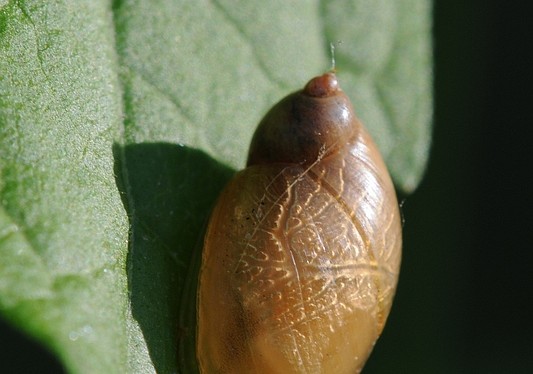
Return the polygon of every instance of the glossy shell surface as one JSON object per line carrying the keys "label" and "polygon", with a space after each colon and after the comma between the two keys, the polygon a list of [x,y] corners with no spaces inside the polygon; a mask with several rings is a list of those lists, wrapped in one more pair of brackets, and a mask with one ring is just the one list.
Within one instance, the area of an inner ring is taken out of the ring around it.
{"label": "glossy shell surface", "polygon": [[197,359],[202,373],[355,373],[361,370],[384,326],[396,288],[401,256],[401,223],[395,192],[387,170],[373,142],[354,114],[350,102],[339,87],[334,73],[327,73],[310,81],[303,90],[290,95],[272,108],[260,124],[252,141],[247,168],[235,175],[220,197],[211,217],[204,243],[198,295]]}

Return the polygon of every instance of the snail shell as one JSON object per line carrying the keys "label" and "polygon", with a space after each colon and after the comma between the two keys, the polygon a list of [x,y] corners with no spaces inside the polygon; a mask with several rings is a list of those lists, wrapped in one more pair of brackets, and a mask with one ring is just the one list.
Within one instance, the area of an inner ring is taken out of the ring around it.
{"label": "snail shell", "polygon": [[384,326],[396,288],[401,256],[401,228],[399,211],[393,184],[375,145],[355,115],[349,100],[339,87],[336,76],[331,72],[312,79],[303,90],[290,95],[275,105],[260,123],[251,143],[247,167],[235,175],[221,195],[211,217],[204,243],[198,295],[197,359],[202,373],[355,373],[360,371]]}

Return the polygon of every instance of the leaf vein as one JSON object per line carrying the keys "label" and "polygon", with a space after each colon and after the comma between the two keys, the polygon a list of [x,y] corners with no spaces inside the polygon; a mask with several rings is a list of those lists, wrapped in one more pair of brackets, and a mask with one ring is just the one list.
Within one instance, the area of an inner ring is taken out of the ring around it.
{"label": "leaf vein", "polygon": [[252,55],[258,67],[262,70],[265,75],[270,81],[274,83],[280,88],[285,88],[288,86],[285,82],[278,79],[270,72],[266,65],[259,57],[258,51],[256,47],[257,43],[252,40],[243,28],[239,26],[239,22],[233,18],[229,12],[221,5],[219,1],[215,0],[210,0],[214,6],[216,10],[218,10],[221,15],[228,20],[230,24],[234,26],[235,29],[242,38],[248,45],[252,51]]}
{"label": "leaf vein", "polygon": [[49,83],[50,79],[44,67],[44,63],[42,53],[40,46],[40,38],[37,32],[37,27],[30,13],[20,1],[16,1],[16,5],[21,11],[24,16],[28,21],[31,25],[35,40],[35,50],[40,70],[44,77],[46,82]]}

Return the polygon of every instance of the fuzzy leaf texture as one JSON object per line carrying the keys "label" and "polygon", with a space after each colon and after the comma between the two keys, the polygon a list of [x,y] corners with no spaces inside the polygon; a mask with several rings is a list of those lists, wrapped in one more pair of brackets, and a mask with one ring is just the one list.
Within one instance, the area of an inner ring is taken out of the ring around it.
{"label": "fuzzy leaf texture", "polygon": [[330,68],[329,42],[336,43],[336,64],[341,85],[351,98],[359,116],[377,141],[399,190],[412,191],[420,181],[428,156],[432,108],[431,85],[430,4],[429,0],[371,1],[283,1],[73,0],[0,0],[0,315],[50,348],[71,373],[168,373],[177,371],[177,343],[184,330],[179,321],[180,302],[193,250],[200,248],[202,230],[216,197],[234,171],[244,166],[249,141],[259,120],[273,103]]}

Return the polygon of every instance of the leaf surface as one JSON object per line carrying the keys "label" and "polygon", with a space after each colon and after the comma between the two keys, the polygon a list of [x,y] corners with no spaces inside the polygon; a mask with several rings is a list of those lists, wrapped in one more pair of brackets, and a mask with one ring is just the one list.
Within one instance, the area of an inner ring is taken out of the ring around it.
{"label": "leaf surface", "polygon": [[248,144],[257,123],[270,107],[288,93],[302,87],[310,78],[330,68],[329,42],[336,43],[336,65],[341,85],[354,102],[356,111],[376,140],[400,189],[412,191],[422,176],[428,154],[431,112],[430,2],[426,0],[313,2],[179,1],[31,1],[0,1],[0,314],[56,351],[69,371],[80,373],[109,372],[176,372],[178,340],[194,331],[194,326],[179,322],[179,309],[186,309],[184,289],[194,251],[201,247],[201,233],[213,203],[234,170],[244,167]]}

